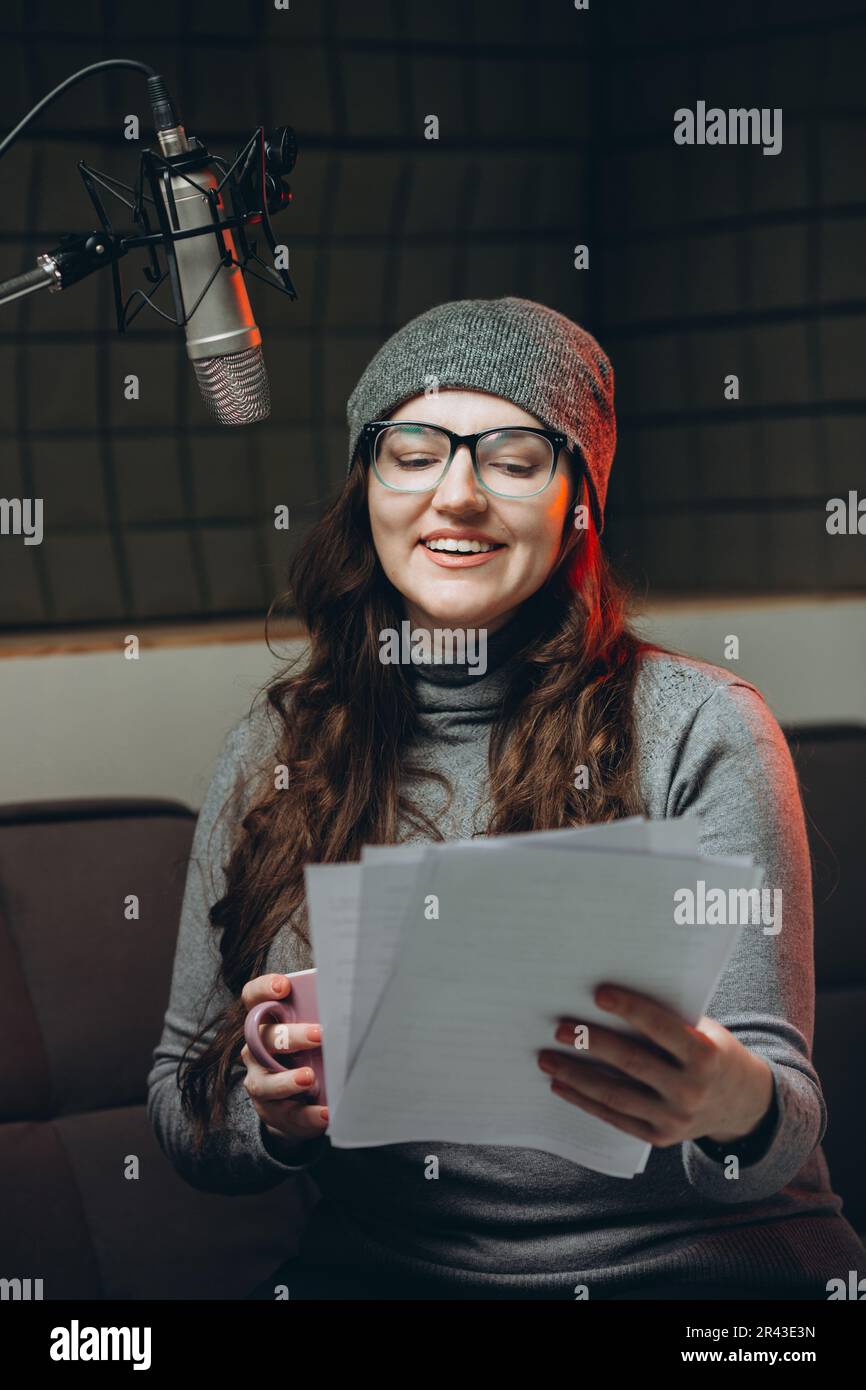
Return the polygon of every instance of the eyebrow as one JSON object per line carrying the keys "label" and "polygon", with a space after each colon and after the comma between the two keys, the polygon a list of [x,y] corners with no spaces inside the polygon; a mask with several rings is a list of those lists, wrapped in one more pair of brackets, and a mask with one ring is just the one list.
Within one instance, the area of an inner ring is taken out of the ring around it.
{"label": "eyebrow", "polygon": [[[437,429],[448,430],[447,426],[436,424],[432,422],[426,422],[422,424],[412,422],[390,421],[391,425],[408,433],[416,433],[428,429]],[[509,426],[489,426],[477,433],[495,432],[505,435],[511,434],[536,427],[520,425],[513,425]]]}

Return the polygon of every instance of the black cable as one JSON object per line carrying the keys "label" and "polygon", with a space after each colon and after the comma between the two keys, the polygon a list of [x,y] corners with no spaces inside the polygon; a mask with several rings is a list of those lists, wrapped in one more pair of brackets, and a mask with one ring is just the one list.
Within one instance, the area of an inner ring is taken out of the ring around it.
{"label": "black cable", "polygon": [[152,67],[136,60],[122,59],[109,59],[88,66],[71,75],[44,97],[0,143],[0,159],[4,155],[31,121],[55,99],[72,86],[85,77],[98,71],[117,67],[134,69],[143,72],[150,78],[158,75]]}

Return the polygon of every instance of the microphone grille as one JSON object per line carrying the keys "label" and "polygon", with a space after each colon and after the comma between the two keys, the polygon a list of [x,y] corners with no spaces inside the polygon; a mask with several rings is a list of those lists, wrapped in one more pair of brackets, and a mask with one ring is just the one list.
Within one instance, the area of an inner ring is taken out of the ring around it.
{"label": "microphone grille", "polygon": [[234,354],[192,360],[202,397],[209,411],[219,423],[226,425],[242,425],[268,418],[270,414],[269,384],[261,347],[255,346]]}

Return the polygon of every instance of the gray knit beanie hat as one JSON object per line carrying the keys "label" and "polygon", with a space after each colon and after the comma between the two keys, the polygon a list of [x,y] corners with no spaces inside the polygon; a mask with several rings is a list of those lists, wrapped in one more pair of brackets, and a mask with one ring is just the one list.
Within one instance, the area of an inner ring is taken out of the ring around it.
{"label": "gray knit beanie hat", "polygon": [[585,461],[596,526],[601,532],[607,486],[616,444],[613,368],[594,336],[563,315],[534,301],[510,296],[498,299],[472,299],[443,303],[419,315],[395,332],[374,355],[347,401],[350,472],[364,423],[383,418],[404,401],[431,388],[459,387],[489,392],[508,400],[537,417],[545,426],[566,434],[571,449],[578,447]]}

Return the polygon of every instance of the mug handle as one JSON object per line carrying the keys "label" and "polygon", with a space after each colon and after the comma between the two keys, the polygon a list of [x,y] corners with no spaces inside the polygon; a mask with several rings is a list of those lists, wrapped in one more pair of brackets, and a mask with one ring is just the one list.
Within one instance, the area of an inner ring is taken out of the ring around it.
{"label": "mug handle", "polygon": [[[264,1067],[273,1072],[293,1069],[299,1064],[294,1061],[288,1063],[281,1060],[264,1046],[258,1027],[265,1022],[286,1023],[294,1022],[296,1018],[295,1010],[284,1001],[274,1000],[263,1002],[255,1006],[247,1013],[244,1029],[245,1040],[254,1058]],[[296,1058],[301,1054],[295,1053],[289,1055]]]}

